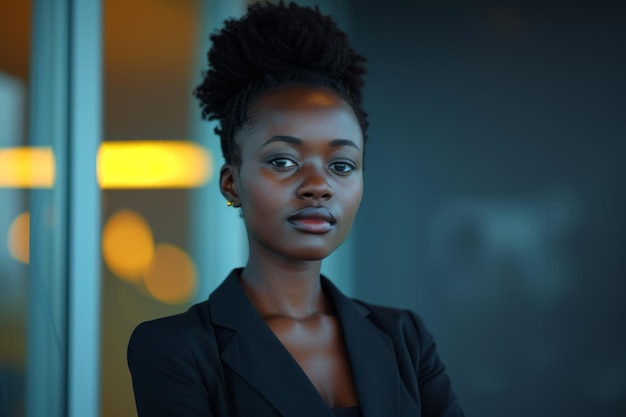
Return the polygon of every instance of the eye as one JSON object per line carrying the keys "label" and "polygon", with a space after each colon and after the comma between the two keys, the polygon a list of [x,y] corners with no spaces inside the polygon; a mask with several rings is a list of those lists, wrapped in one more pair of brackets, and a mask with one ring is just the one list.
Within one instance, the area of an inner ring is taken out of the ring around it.
{"label": "eye", "polygon": [[282,168],[280,169],[288,168],[296,166],[296,163],[292,160],[288,158],[277,158],[269,161],[270,164],[277,168]]}
{"label": "eye", "polygon": [[345,174],[349,173],[350,172],[356,168],[354,164],[347,162],[333,162],[330,166],[331,170],[332,170],[338,173]]}

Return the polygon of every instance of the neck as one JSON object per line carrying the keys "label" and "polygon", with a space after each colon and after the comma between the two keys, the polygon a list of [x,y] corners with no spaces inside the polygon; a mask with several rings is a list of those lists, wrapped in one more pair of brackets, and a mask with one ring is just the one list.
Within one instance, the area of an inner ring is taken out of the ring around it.
{"label": "neck", "polygon": [[241,284],[246,294],[261,316],[266,319],[279,316],[297,319],[304,319],[316,314],[329,312],[329,304],[323,295],[321,288],[320,275],[321,261],[300,261],[296,262],[264,257],[256,257],[251,254],[247,264],[242,273]]}

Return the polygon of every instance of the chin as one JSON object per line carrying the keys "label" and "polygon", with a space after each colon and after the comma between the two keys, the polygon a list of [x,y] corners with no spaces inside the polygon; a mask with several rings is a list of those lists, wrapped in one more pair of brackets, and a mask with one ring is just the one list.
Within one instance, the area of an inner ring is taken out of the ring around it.
{"label": "chin", "polygon": [[292,257],[304,261],[320,261],[326,258],[333,253],[336,248],[330,249],[326,247],[307,247],[295,249],[292,253]]}
{"label": "chin", "polygon": [[320,261],[324,259],[331,254],[327,250],[326,252],[317,250],[303,250],[295,254],[294,258],[304,261]]}

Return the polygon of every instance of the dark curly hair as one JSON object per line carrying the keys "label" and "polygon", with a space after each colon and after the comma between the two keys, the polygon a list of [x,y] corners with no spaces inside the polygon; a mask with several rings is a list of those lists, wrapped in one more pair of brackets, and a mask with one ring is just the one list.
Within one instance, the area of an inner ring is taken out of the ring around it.
{"label": "dark curly hair", "polygon": [[214,130],[220,137],[223,155],[227,163],[239,165],[241,161],[240,149],[235,136],[248,120],[248,107],[251,101],[262,92],[289,83],[298,83],[331,88],[339,94],[350,104],[361,126],[364,138],[366,140],[367,116],[362,107],[362,93],[365,58],[357,53],[350,47],[346,33],[340,29],[331,17],[322,15],[317,7],[313,8],[300,6],[293,3],[285,5],[282,1],[278,4],[257,3],[248,7],[247,13],[239,19],[227,19],[223,28],[210,36],[212,46],[208,53],[209,70],[203,74],[203,81],[194,91],[195,97],[199,99],[202,110],[202,118],[208,120],[218,120],[220,125]]}

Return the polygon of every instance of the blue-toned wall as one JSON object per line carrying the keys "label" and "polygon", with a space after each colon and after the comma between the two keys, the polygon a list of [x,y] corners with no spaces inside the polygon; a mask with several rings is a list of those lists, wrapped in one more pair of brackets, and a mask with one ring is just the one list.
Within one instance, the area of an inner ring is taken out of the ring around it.
{"label": "blue-toned wall", "polygon": [[367,149],[365,198],[354,230],[356,296],[373,302],[408,307],[419,312],[433,331],[468,416],[626,416],[626,266],[624,261],[626,190],[626,7],[617,2],[486,2],[480,7],[474,2],[353,1],[351,29],[356,49],[370,59],[365,96],[371,124]]}

